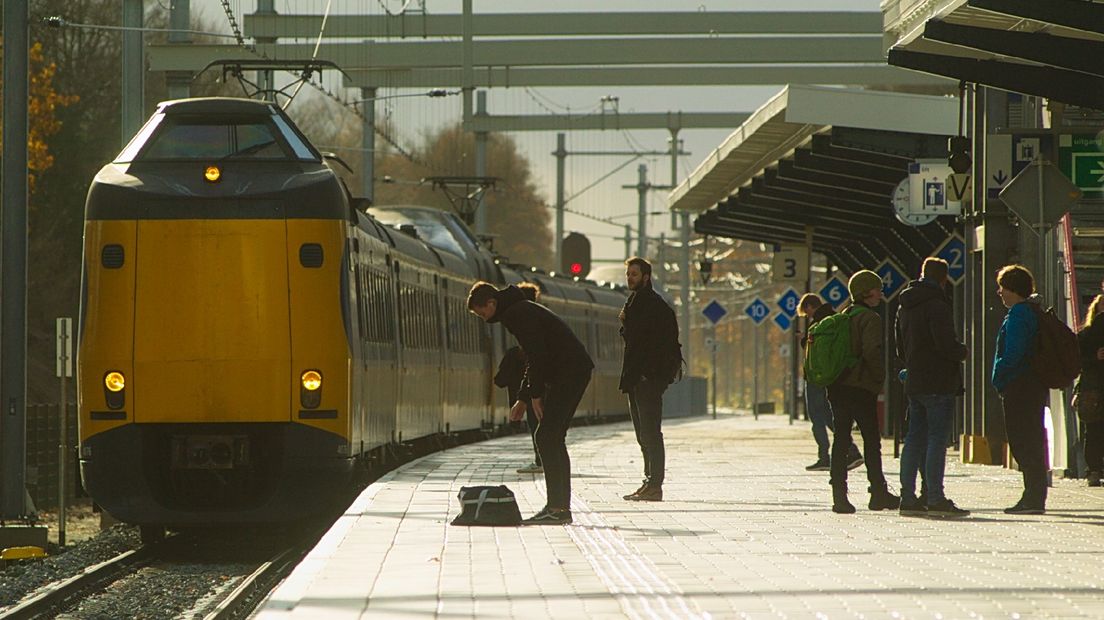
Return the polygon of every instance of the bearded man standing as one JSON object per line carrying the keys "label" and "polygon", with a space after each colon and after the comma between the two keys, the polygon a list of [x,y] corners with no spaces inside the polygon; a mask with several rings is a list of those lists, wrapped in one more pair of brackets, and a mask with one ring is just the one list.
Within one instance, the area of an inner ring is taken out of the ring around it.
{"label": "bearded man standing", "polygon": [[630,414],[644,461],[644,480],[639,489],[623,498],[632,501],[662,501],[665,470],[665,451],[661,429],[663,394],[678,374],[682,360],[677,321],[673,310],[654,290],[651,279],[652,267],[648,261],[638,256],[625,261],[627,286],[632,291],[619,316],[622,324],[621,331],[625,346],[619,389],[628,395]]}

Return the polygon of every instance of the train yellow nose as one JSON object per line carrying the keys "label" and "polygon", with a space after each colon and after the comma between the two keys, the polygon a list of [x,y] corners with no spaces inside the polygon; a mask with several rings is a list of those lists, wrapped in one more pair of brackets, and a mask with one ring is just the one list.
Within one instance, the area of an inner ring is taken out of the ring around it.
{"label": "train yellow nose", "polygon": [[117,371],[111,371],[105,375],[104,382],[107,389],[111,392],[119,392],[123,390],[125,386],[125,378],[123,374]]}
{"label": "train yellow nose", "polygon": [[302,373],[301,380],[303,388],[309,391],[315,391],[321,388],[322,378],[319,372],[314,370],[309,370]]}

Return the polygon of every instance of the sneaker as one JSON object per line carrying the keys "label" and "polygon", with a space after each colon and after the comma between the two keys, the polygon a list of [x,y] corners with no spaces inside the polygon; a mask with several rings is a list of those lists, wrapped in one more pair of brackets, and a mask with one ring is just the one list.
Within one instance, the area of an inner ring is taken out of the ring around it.
{"label": "sneaker", "polygon": [[852,470],[858,468],[864,464],[864,459],[862,455],[858,452],[857,447],[849,454],[847,464],[847,470]]}
{"label": "sneaker", "polygon": [[1087,485],[1091,487],[1098,487],[1102,486],[1102,473],[1099,471],[1089,471],[1087,474]]}
{"label": "sneaker", "polygon": [[663,497],[662,486],[646,485],[635,494],[625,497],[630,501],[662,501]]}
{"label": "sneaker", "polygon": [[924,502],[917,498],[913,498],[901,497],[900,501],[899,512],[900,516],[926,516],[928,513],[928,508]]}
{"label": "sneaker", "polygon": [[957,507],[950,499],[945,499],[933,505],[927,506],[927,515],[930,517],[947,519],[962,518],[966,517],[970,515],[970,511]]}
{"label": "sneaker", "polygon": [[815,463],[806,467],[806,471],[830,471],[830,461],[822,459]]}
{"label": "sneaker", "polygon": [[1004,509],[1004,514],[1025,515],[1040,515],[1045,514],[1045,508],[1035,506],[1025,505],[1022,501],[1011,507]]}
{"label": "sneaker", "polygon": [[522,521],[522,525],[563,525],[572,523],[572,516],[570,510],[554,510],[545,508],[533,516]]}
{"label": "sneaker", "polygon": [[543,466],[539,464],[533,463],[517,469],[516,471],[517,473],[530,474],[543,473],[544,471]]}

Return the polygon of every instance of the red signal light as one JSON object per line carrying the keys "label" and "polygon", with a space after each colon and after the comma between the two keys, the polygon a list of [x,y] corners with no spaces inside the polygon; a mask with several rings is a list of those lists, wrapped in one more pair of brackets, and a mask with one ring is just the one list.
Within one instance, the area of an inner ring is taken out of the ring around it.
{"label": "red signal light", "polygon": [[573,276],[577,276],[581,274],[583,270],[582,264],[578,262],[573,262],[570,266],[570,270]]}

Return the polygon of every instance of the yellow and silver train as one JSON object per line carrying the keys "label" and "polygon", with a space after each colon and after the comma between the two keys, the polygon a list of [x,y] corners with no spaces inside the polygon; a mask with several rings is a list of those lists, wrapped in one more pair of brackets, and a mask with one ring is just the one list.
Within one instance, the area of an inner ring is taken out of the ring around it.
{"label": "yellow and silver train", "polygon": [[466,310],[466,293],[475,279],[504,283],[535,280],[543,290],[543,302],[566,318],[597,362],[596,374],[578,416],[625,415],[628,406],[616,390],[621,351],[616,315],[625,298],[622,291],[499,265],[454,214],[418,207],[361,210],[325,160],[276,104],[249,99],[209,98],[164,102],[117,158],[98,173],[87,195],[78,368],[81,477],[97,504],[121,520],[155,531],[165,527],[284,521],[314,513],[347,484],[356,465],[395,446],[464,431],[493,428],[506,420],[505,396],[492,386],[492,373],[507,343],[500,326],[488,327]]}

